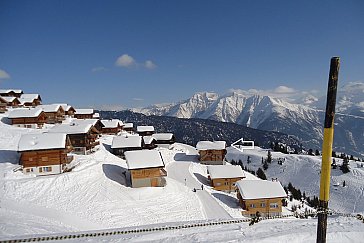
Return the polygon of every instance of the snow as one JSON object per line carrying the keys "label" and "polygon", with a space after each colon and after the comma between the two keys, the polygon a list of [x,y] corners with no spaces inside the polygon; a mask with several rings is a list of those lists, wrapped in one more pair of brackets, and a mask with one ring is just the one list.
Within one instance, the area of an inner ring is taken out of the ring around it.
{"label": "snow", "polygon": [[254,199],[275,198],[287,197],[287,195],[279,181],[256,180],[246,180],[244,179],[237,182],[236,181],[236,185],[243,199]]}
{"label": "snow", "polygon": [[154,127],[152,126],[137,126],[137,130],[138,134],[140,132],[154,132]]}
{"label": "snow", "polygon": [[133,128],[133,123],[124,123],[124,128]]}
{"label": "snow", "polygon": [[94,110],[92,109],[75,109],[76,113],[75,111],[75,114],[94,114]]}
{"label": "snow", "polygon": [[101,120],[101,122],[104,126],[104,128],[115,128],[119,125],[123,125],[122,121],[121,121],[118,119],[111,119],[109,120]]}
{"label": "snow", "polygon": [[130,170],[134,169],[149,168],[164,167],[164,163],[162,158],[160,152],[155,150],[140,150],[138,151],[129,151],[125,152],[125,156],[127,165]]}
{"label": "snow", "polygon": [[123,136],[114,136],[112,142],[111,148],[141,148],[142,142],[141,144],[141,139],[143,139],[139,136],[130,136],[130,135],[125,137]]}
{"label": "snow", "polygon": [[152,135],[154,139],[156,139],[158,141],[167,141],[172,139],[173,137],[173,133],[156,133]]}
{"label": "snow", "polygon": [[0,98],[7,102],[12,102],[16,99],[18,98],[16,97],[12,97],[0,96]]}
{"label": "snow", "polygon": [[236,178],[245,177],[245,173],[244,172],[241,168],[240,166],[224,165],[209,165],[211,166],[207,166],[207,169],[211,179],[224,178]]}
{"label": "snow", "polygon": [[[166,187],[131,188],[126,161],[109,152],[113,137],[108,135],[102,136],[97,151],[89,155],[74,155],[73,163],[76,167],[70,172],[57,175],[36,177],[12,171],[18,167],[19,155],[16,150],[21,136],[25,134],[43,133],[47,129],[31,129],[14,127],[0,122],[0,240],[25,238],[24,235],[31,236],[55,234],[60,235],[83,231],[102,231],[114,229],[149,228],[161,226],[190,224],[207,220],[243,218],[235,193],[216,192],[208,184],[206,166],[199,164],[196,148],[187,145],[176,143],[171,146],[171,150],[161,148],[155,151],[160,153],[165,163],[168,174]],[[262,221],[249,227],[247,223],[229,224],[165,231],[158,231],[93,238],[71,239],[63,240],[67,242],[85,241],[90,242],[227,242],[315,242],[317,219],[298,219],[292,218]],[[273,160],[266,172],[268,177],[277,177],[285,183],[292,182],[294,186],[303,189],[308,193],[317,193],[317,184],[319,157],[303,155],[288,155],[272,152]],[[333,183],[347,181],[347,187],[336,187],[330,198],[330,207],[346,212],[362,212],[364,207],[362,190],[364,175],[363,168],[351,161],[351,172],[344,175],[336,170],[333,174]],[[361,242],[364,236],[363,223],[353,218],[329,216],[328,223],[328,242]],[[252,162],[247,165],[250,169],[257,169],[261,164],[261,157],[266,156],[267,150],[258,148],[241,153],[234,149],[229,150],[228,157],[243,160],[245,165],[246,158],[249,154]],[[282,167],[278,166],[275,160],[280,157],[287,158]],[[246,171],[246,179],[258,179]],[[0,118],[7,116],[0,113]]]}
{"label": "snow", "polygon": [[12,92],[17,93],[22,93],[23,91],[19,89],[0,89],[0,93],[5,94],[3,93],[8,93]]}
{"label": "snow", "polygon": [[22,135],[19,142],[18,151],[42,150],[51,149],[58,149],[65,148],[66,144],[66,134],[59,133],[57,134],[44,133],[42,134],[26,134]]}
{"label": "snow", "polygon": [[[273,160],[268,169],[264,171],[268,179],[276,178],[286,187],[290,181],[294,187],[299,189],[312,199],[314,196],[319,196],[320,174],[322,156],[315,156],[291,154],[285,154],[278,152],[271,152]],[[331,182],[329,208],[339,212],[348,213],[364,213],[364,168],[360,167],[360,163],[351,160],[349,166],[351,171],[344,175],[339,168],[331,170]],[[255,171],[262,166],[262,158],[267,158],[267,150],[256,146],[254,150],[246,150],[242,153],[234,148],[229,147],[226,159],[229,161],[234,160],[236,161],[241,160],[248,169]],[[335,158],[337,165],[342,165],[342,159]],[[332,186],[338,184],[342,185],[345,180],[347,187]],[[281,165],[277,164],[279,158],[285,161]],[[249,155],[251,163],[246,163]]]}
{"label": "snow", "polygon": [[224,141],[212,141],[214,142],[208,141],[199,141],[196,146],[196,149],[201,150],[221,150],[226,149],[226,142]]}
{"label": "snow", "polygon": [[154,140],[155,142],[155,138],[152,136],[143,136],[143,138],[144,144],[150,145],[148,144],[151,144]]}
{"label": "snow", "polygon": [[56,112],[60,109],[61,105],[57,104],[49,104],[45,105],[40,105],[36,107],[39,108],[43,110],[45,112]]}
{"label": "snow", "polygon": [[54,127],[50,128],[48,132],[51,133],[57,133],[76,134],[83,134],[88,132],[92,127],[92,121],[87,121],[83,122],[83,120],[78,121],[80,122],[76,122],[74,121],[69,124],[56,124]]}
{"label": "snow", "polygon": [[42,110],[43,109],[35,108],[16,108],[18,109],[13,109],[13,110],[9,112],[8,118],[20,118],[29,117],[29,118],[33,117],[37,117],[41,114]]}

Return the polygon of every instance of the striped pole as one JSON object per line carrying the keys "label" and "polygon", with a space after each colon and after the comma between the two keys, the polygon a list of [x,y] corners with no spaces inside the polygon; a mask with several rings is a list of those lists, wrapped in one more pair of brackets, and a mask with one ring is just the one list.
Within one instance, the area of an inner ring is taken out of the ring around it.
{"label": "striped pole", "polygon": [[332,57],[331,60],[329,78],[327,96],[326,109],[324,125],[324,132],[322,150],[322,161],[321,172],[320,185],[319,208],[318,218],[317,233],[317,243],[326,243],[327,218],[327,214],[329,198],[330,186],[331,161],[334,129],[334,121],[336,100],[338,77],[339,69],[340,65],[340,61],[339,57]]}

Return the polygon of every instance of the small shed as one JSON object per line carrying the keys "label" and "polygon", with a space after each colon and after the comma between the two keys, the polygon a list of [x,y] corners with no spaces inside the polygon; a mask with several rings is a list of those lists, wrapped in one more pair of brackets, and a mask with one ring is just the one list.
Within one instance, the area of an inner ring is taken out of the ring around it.
{"label": "small shed", "polygon": [[202,164],[215,165],[221,165],[225,164],[225,157],[227,152],[226,147],[226,142],[224,141],[199,141],[196,146],[197,151],[198,149],[200,163]]}
{"label": "small shed", "polygon": [[18,108],[10,111],[8,117],[10,120],[12,125],[14,126],[28,128],[41,128],[47,120],[45,113],[41,110],[43,109],[35,108]]}
{"label": "small shed", "polygon": [[41,134],[26,134],[21,136],[18,146],[18,150],[21,154],[20,159],[20,163],[23,169],[23,173],[30,174],[40,175],[59,174],[65,172],[68,164],[72,161],[73,157],[66,154],[72,150],[70,141],[66,134],[58,134],[45,133]]}
{"label": "small shed", "polygon": [[101,122],[104,126],[101,131],[104,134],[115,134],[119,133],[122,129],[123,125],[122,121],[118,119],[110,119],[106,120],[101,120]]}
{"label": "small shed", "polygon": [[235,183],[240,180],[244,178],[245,178],[245,174],[241,167],[240,166],[228,165],[211,165],[206,167],[209,175],[208,178],[212,187],[216,190],[224,191],[229,192],[234,191],[236,190]]}
{"label": "small shed", "polygon": [[124,153],[127,151],[140,150],[142,149],[142,137],[141,137],[137,135],[133,135],[129,136],[114,136],[111,147],[113,155],[114,154],[120,156],[124,156]]}
{"label": "small shed", "polygon": [[133,132],[134,134],[134,124],[132,123],[124,123],[124,125],[122,129],[124,131],[132,134]]}
{"label": "small shed", "polygon": [[11,96],[7,97],[1,97],[0,95],[0,100],[1,104],[5,104],[5,106],[12,107],[17,107],[21,105],[21,103],[17,97],[9,97]]}
{"label": "small shed", "polygon": [[159,147],[170,148],[171,145],[175,143],[175,137],[173,133],[156,133],[152,135],[155,140],[155,144]]}
{"label": "small shed", "polygon": [[20,97],[23,93],[23,91],[19,89],[0,89],[0,96],[7,97],[15,97],[20,98]]}
{"label": "small shed", "polygon": [[34,107],[40,105],[41,105],[42,101],[41,96],[38,94],[22,94],[19,99],[19,102],[20,100],[22,106],[27,107]]}
{"label": "small shed", "polygon": [[131,184],[133,188],[144,187],[162,187],[166,185],[166,181],[164,177],[166,177],[167,173],[164,168],[165,166],[161,155],[159,151],[153,150],[142,150],[138,151],[131,151],[125,152],[125,156],[127,165],[130,172]]}
{"label": "small shed", "polygon": [[154,134],[155,133],[154,126],[137,126],[137,133],[141,136],[150,136]]}
{"label": "small shed", "polygon": [[60,123],[65,119],[65,112],[63,108],[60,104],[48,104],[46,105],[39,105],[38,108],[42,109],[44,112],[47,118],[47,123],[51,124]]}
{"label": "small shed", "polygon": [[156,141],[154,137],[152,136],[146,136],[142,137],[143,139],[143,149],[153,149],[157,147],[156,145]]}
{"label": "small shed", "polygon": [[245,216],[255,216],[259,212],[261,216],[276,216],[282,214],[282,200],[287,197],[287,195],[280,182],[276,181],[258,180],[244,180],[246,179],[238,181],[236,184],[237,190],[237,195],[240,204],[243,209],[242,214]]}
{"label": "small shed", "polygon": [[74,117],[78,119],[92,119],[94,114],[94,110],[92,109],[75,109]]}

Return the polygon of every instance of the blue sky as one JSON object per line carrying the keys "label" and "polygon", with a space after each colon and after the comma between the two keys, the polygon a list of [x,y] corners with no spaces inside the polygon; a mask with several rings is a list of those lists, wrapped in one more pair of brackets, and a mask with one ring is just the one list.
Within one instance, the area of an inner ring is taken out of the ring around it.
{"label": "blue sky", "polygon": [[126,107],[135,107],[181,100],[189,97],[197,91],[212,91],[224,93],[231,89],[258,89],[271,90],[282,85],[298,90],[325,90],[327,85],[329,61],[332,56],[341,56],[340,84],[355,81],[363,81],[364,73],[364,13],[364,1],[185,1],[28,1],[0,0],[0,88],[19,88],[29,93],[33,92],[40,93],[45,103],[66,102],[78,107],[96,106],[104,104],[117,104]]}

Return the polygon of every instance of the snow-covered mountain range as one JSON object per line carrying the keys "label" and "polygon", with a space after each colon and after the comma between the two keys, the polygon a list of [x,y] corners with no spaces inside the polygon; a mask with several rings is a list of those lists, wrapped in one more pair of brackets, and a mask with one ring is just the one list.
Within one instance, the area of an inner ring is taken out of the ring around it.
{"label": "snow-covered mountain range", "polygon": [[[133,109],[134,112],[139,112],[148,115],[157,115],[170,116],[182,118],[197,118],[210,119],[225,122],[231,122],[262,130],[276,131],[285,133],[297,137],[307,148],[320,149],[322,140],[322,131],[326,98],[325,96],[318,97],[314,95],[306,93],[297,93],[293,92],[282,95],[283,93],[269,94],[255,90],[244,91],[242,90],[234,90],[226,94],[222,95],[212,92],[200,92],[196,93],[189,99],[172,104],[162,105],[154,105],[149,107],[138,109]],[[336,112],[337,110],[334,149],[343,152],[359,156],[364,155],[364,83],[358,82],[352,82],[338,89]]]}

